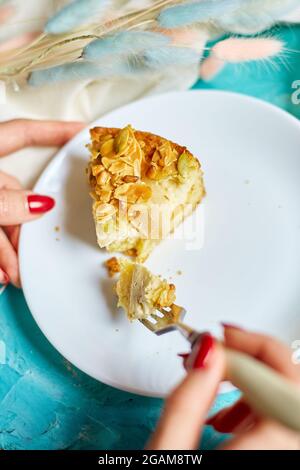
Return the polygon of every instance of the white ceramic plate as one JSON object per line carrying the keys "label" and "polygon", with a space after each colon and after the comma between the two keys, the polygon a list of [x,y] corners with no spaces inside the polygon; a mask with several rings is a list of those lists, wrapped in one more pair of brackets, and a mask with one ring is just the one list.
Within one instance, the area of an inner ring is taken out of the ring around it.
{"label": "white ceramic plate", "polygon": [[[274,334],[289,343],[300,337],[300,210],[300,125],[296,119],[269,104],[245,96],[224,92],[190,91],[153,97],[128,105],[98,120],[95,124],[112,127],[121,127],[131,123],[135,128],[159,134],[187,146],[200,158],[205,174],[207,197],[198,215],[205,223],[203,249],[183,240],[163,241],[145,264],[154,272],[171,278],[177,287],[177,302],[187,308],[186,322],[198,329],[220,334],[219,321],[225,321]],[[21,277],[26,298],[35,320],[51,343],[70,361],[88,374],[103,382],[128,391],[155,396],[163,396],[184,376],[181,361],[175,354],[187,350],[188,345],[177,333],[156,337],[137,322],[130,325],[122,312],[116,309],[116,300],[112,287],[114,281],[108,279],[102,264],[110,256],[97,248],[85,173],[88,153],[84,146],[88,141],[88,129],[74,139],[59,152],[43,174],[35,188],[36,192],[54,196],[57,202],[56,209],[39,220],[23,227],[20,246]],[[186,232],[191,235],[193,231],[190,226]]]}

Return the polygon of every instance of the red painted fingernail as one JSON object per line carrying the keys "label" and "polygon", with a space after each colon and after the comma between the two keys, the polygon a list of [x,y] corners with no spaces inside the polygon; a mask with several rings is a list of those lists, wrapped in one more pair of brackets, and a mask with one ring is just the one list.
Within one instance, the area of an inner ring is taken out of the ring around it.
{"label": "red painted fingernail", "polygon": [[231,409],[231,407],[225,407],[217,412],[217,413],[210,417],[205,421],[205,424],[214,426],[216,422],[220,421],[227,412],[228,414],[229,409]]}
{"label": "red painted fingernail", "polygon": [[10,280],[10,279],[7,273],[2,269],[0,269],[0,271],[2,275],[2,279],[1,284],[5,285],[9,284]]}
{"label": "red painted fingernail", "polygon": [[49,211],[53,208],[55,204],[55,200],[51,197],[47,196],[39,195],[32,194],[34,195],[29,195],[27,199],[29,211],[33,214],[39,214],[44,213]]}
{"label": "red painted fingernail", "polygon": [[193,369],[200,369],[205,367],[209,354],[212,349],[214,344],[214,340],[212,336],[208,333],[206,333],[202,335],[198,353],[193,365]]}
{"label": "red painted fingernail", "polygon": [[224,327],[222,328],[228,329],[226,328],[230,329],[233,329],[241,331],[243,331],[243,328],[239,326],[229,323],[222,322],[221,325]]}
{"label": "red painted fingernail", "polygon": [[247,417],[251,412],[251,408],[245,403],[242,402],[237,404],[229,411],[225,413],[223,417],[216,416],[214,421],[214,417],[212,417],[209,424],[213,426],[216,431],[223,433],[232,433]]}
{"label": "red painted fingernail", "polygon": [[205,423],[205,424],[209,425],[213,425],[216,420],[217,420],[218,414],[218,413],[215,415],[214,415],[206,420]]}
{"label": "red painted fingernail", "polygon": [[189,357],[190,353],[178,353],[177,356],[181,357],[179,358],[187,359]]}

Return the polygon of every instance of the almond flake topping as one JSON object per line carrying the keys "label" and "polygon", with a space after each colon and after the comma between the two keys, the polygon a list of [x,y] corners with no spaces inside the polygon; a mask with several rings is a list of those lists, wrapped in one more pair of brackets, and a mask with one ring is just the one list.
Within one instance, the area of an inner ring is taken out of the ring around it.
{"label": "almond flake topping", "polygon": [[133,128],[129,125],[116,134],[110,133],[102,136],[95,128],[91,132],[93,144],[89,146],[92,156],[89,167],[89,176],[94,198],[104,204],[122,201],[127,204],[133,204],[137,202],[146,202],[151,198],[152,192],[151,187],[142,181],[144,177],[157,181],[171,177],[186,178],[195,163],[192,156],[187,152],[180,153],[173,144],[166,139],[162,139],[153,145],[146,140],[137,139]]}

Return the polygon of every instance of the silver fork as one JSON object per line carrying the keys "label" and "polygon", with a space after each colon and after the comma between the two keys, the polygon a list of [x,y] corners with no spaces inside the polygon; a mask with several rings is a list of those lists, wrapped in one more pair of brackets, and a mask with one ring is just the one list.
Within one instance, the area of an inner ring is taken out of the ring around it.
{"label": "silver fork", "polygon": [[[230,381],[242,391],[245,399],[256,412],[267,417],[275,420],[296,431],[300,432],[300,389],[293,383],[265,364],[245,354],[229,348],[225,347],[221,340],[217,342],[224,348],[226,357],[226,379]],[[182,322],[187,310],[183,308],[175,305],[172,309],[158,309],[159,314],[151,314],[151,320],[147,319],[140,320],[140,322],[152,332],[159,336],[175,330],[179,331],[189,342],[193,346],[201,334]]]}
{"label": "silver fork", "polygon": [[157,335],[162,335],[169,332],[177,330],[192,344],[196,341],[200,334],[194,330],[190,327],[181,321],[184,317],[187,311],[182,307],[175,305],[175,308],[179,310],[174,316],[174,310],[170,309],[162,308],[157,309],[162,315],[152,314],[151,318],[156,321],[153,322],[147,319],[140,320],[142,324]]}

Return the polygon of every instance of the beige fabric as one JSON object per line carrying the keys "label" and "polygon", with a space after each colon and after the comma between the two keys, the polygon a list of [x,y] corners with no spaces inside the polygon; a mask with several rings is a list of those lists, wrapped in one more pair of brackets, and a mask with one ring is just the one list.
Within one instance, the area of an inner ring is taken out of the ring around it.
{"label": "beige fabric", "polygon": [[[101,81],[70,82],[63,84],[47,86],[37,89],[27,88],[17,92],[11,90],[7,92],[6,104],[0,107],[0,121],[17,117],[44,119],[82,120],[88,123],[107,112],[126,103],[150,94],[171,90],[185,89],[195,81],[196,71],[191,69],[180,73],[180,79],[176,75],[160,77],[155,77],[142,81],[138,79],[117,80],[113,82]],[[26,187],[31,187],[48,162],[55,153],[56,149],[25,149],[0,160],[0,170],[16,175]]]}

